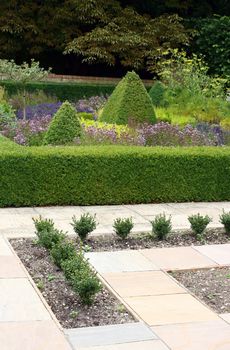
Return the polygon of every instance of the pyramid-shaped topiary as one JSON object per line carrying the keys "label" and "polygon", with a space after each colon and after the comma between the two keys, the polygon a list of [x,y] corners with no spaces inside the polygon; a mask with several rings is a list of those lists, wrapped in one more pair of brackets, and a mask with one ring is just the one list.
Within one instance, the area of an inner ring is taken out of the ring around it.
{"label": "pyramid-shaped topiary", "polygon": [[153,85],[149,92],[149,95],[151,99],[154,106],[158,106],[157,107],[162,105],[164,101],[164,94],[166,89],[163,84],[159,81],[156,81]]}
{"label": "pyramid-shaped topiary", "polygon": [[110,123],[123,124],[127,124],[129,120],[134,121],[138,123],[156,123],[156,118],[152,102],[144,85],[138,75],[134,72],[128,72],[126,75],[118,84],[110,97],[104,107],[100,120]]}
{"label": "pyramid-shaped topiary", "polygon": [[59,109],[54,116],[46,133],[44,139],[44,143],[45,145],[49,144],[54,145],[61,145],[69,143],[73,141],[77,137],[81,137],[81,125],[76,112],[75,108],[67,101],[62,104],[62,105]]}

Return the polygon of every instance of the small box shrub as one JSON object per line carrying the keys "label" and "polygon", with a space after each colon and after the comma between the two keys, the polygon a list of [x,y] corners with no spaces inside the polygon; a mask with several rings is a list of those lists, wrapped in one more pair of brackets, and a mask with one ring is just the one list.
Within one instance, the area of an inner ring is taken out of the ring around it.
{"label": "small box shrub", "polygon": [[82,133],[80,121],[78,118],[77,113],[74,107],[67,101],[62,104],[62,105],[59,109],[55,114],[44,137],[44,145],[62,145],[70,143],[76,138],[81,136]]}
{"label": "small box shrub", "polygon": [[220,218],[220,223],[224,225],[225,231],[227,235],[230,235],[230,212],[225,212],[223,209],[223,211],[219,218]]}
{"label": "small box shrub", "polygon": [[169,216],[168,220],[167,218],[164,212],[163,214],[156,215],[155,219],[152,222],[151,220],[152,228],[152,234],[158,238],[160,240],[161,240],[165,239],[170,232],[172,228],[171,221],[171,216]]}
{"label": "small box shrub", "polygon": [[61,268],[62,263],[67,260],[73,259],[76,255],[76,249],[73,243],[64,241],[61,241],[56,244],[55,244],[51,250],[51,255],[55,264],[60,268]]}
{"label": "small box shrub", "polygon": [[72,279],[73,280],[76,273],[78,271],[84,268],[85,264],[85,260],[83,255],[78,253],[75,256],[70,259],[62,261],[61,264],[61,268],[63,271],[66,279],[71,283]]}
{"label": "small box shrub", "polygon": [[212,220],[208,215],[203,216],[198,213],[199,214],[192,215],[188,217],[188,221],[190,222],[191,228],[197,239],[202,240],[203,238],[203,234],[207,226]]}
{"label": "small box shrub", "polygon": [[36,230],[35,232],[38,238],[38,243],[40,244],[47,249],[51,250],[53,246],[64,239],[67,235],[62,231],[54,228],[54,222],[50,219],[43,219],[41,216],[37,219],[33,218],[34,223]]}
{"label": "small box shrub", "polygon": [[96,217],[96,215],[91,215],[90,213],[86,213],[81,215],[80,219],[78,219],[74,216],[73,216],[71,225],[73,226],[74,230],[78,235],[82,242],[84,242],[86,239],[89,233],[96,229],[97,224],[95,219]]}
{"label": "small box shrub", "polygon": [[122,239],[126,239],[127,237],[130,233],[134,226],[133,221],[132,223],[132,218],[118,218],[114,220],[114,222],[113,227],[116,234]]}

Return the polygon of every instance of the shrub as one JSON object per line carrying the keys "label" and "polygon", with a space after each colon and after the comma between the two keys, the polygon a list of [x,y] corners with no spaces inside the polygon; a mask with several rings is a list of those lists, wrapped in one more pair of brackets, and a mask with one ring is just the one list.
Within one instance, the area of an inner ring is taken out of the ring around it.
{"label": "shrub", "polygon": [[14,121],[15,123],[16,116],[14,111],[10,105],[6,102],[0,102],[0,131],[5,125],[12,124]]}
{"label": "shrub", "polygon": [[84,112],[81,112],[77,113],[77,115],[80,121],[81,119],[84,120],[94,120],[94,115],[91,113]]}
{"label": "shrub", "polygon": [[92,271],[86,266],[86,267],[82,269],[77,271],[72,281],[73,290],[78,293],[80,297],[83,304],[90,305],[93,303],[95,296],[102,288],[101,284],[96,274]]}
{"label": "shrub", "polygon": [[197,239],[202,239],[203,237],[204,230],[205,230],[207,226],[212,220],[208,215],[204,216],[203,216],[198,213],[199,214],[189,216],[188,219],[190,223],[191,227],[191,228]]}
{"label": "shrub", "polygon": [[62,240],[55,244],[51,250],[51,255],[53,259],[55,264],[59,267],[61,267],[63,262],[67,260],[69,260],[75,257],[76,253],[76,249],[73,243],[69,242],[66,242]]}
{"label": "shrub", "polygon": [[109,123],[124,124],[128,124],[129,119],[135,120],[138,123],[148,122],[149,123],[156,123],[156,118],[152,102],[141,80],[138,75],[134,72],[128,72],[125,77],[121,80],[110,97],[109,98],[104,107],[100,118],[101,120]]}
{"label": "shrub", "polygon": [[96,215],[92,215],[89,213],[85,213],[87,214],[82,214],[79,220],[77,220],[75,216],[73,216],[71,225],[73,226],[74,230],[78,235],[80,237],[81,241],[85,241],[89,233],[96,229],[96,221],[95,219]]}
{"label": "shrub", "polygon": [[86,262],[83,255],[79,253],[78,252],[75,256],[67,260],[63,260],[61,263],[61,267],[64,273],[66,279],[71,283],[71,282],[74,278],[75,275],[77,271],[82,270],[85,266]]}
{"label": "shrub", "polygon": [[156,81],[153,85],[151,89],[149,91],[149,95],[151,99],[154,106],[158,107],[163,105],[164,103],[164,96],[165,88],[163,84],[159,81]]}
{"label": "shrub", "polygon": [[172,228],[171,221],[171,216],[167,219],[165,214],[164,213],[162,214],[156,215],[155,219],[152,222],[151,220],[152,228],[152,233],[160,240],[161,240],[165,239],[170,232]]}
{"label": "shrub", "polygon": [[60,145],[70,143],[77,137],[81,136],[81,127],[80,122],[77,116],[77,113],[74,107],[70,103],[66,101],[62,105],[53,118],[47,131],[44,140],[44,144]]}
{"label": "shrub", "polygon": [[33,218],[34,223],[36,230],[35,232],[38,238],[38,243],[40,244],[47,249],[52,249],[52,247],[56,244],[60,242],[65,238],[65,234],[61,231],[58,230],[54,228],[54,224],[53,220],[49,219],[43,219],[41,216],[37,219]]}
{"label": "shrub", "polygon": [[127,238],[127,237],[130,233],[134,226],[132,220],[132,218],[117,218],[114,222],[113,227],[115,232],[119,237],[123,239]]}
{"label": "shrub", "polygon": [[220,216],[220,223],[224,225],[225,230],[226,234],[228,234],[229,236],[230,232],[230,212],[225,212],[223,209],[223,213]]}

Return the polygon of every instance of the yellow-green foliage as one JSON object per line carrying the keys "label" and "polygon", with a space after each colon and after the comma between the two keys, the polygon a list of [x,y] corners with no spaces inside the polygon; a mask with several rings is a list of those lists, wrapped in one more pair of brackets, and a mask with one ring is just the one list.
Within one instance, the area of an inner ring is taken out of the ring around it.
{"label": "yellow-green foliage", "polygon": [[135,121],[137,123],[142,123],[146,122],[151,123],[155,123],[156,121],[155,113],[151,99],[141,80],[138,75],[134,72],[128,72],[125,77],[121,80],[106,103],[103,109],[100,120],[106,122],[110,123],[123,124],[128,124],[129,120]]}
{"label": "yellow-green foliage", "polygon": [[44,139],[44,144],[57,145],[67,144],[72,142],[76,137],[81,137],[81,126],[75,108],[67,101],[62,104],[62,105],[54,116],[46,133]]}
{"label": "yellow-green foliage", "polygon": [[156,110],[157,120],[159,121],[171,123],[171,124],[181,126],[179,127],[183,127],[187,125],[193,125],[193,127],[196,123],[196,119],[195,118],[191,116],[187,116],[179,115],[174,114],[174,111],[166,108],[162,108],[158,107]]}
{"label": "yellow-green foliage", "polygon": [[111,124],[103,122],[91,120],[86,120],[82,118],[80,120],[81,124],[85,126],[87,128],[91,126],[97,127],[98,128],[102,128],[108,130],[114,129],[114,127],[116,131],[119,135],[122,132],[127,132],[129,129],[127,125],[123,125]]}
{"label": "yellow-green foliage", "polygon": [[223,129],[230,130],[230,118],[226,118],[222,120],[221,119],[220,125]]}
{"label": "yellow-green foliage", "polygon": [[0,103],[5,102],[5,93],[4,88],[0,86]]}

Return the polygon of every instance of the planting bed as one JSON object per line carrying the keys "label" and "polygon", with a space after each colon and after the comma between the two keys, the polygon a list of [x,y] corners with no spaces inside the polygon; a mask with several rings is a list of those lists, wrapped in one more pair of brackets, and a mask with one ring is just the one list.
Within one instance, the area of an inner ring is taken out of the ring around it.
{"label": "planting bed", "polygon": [[36,244],[30,239],[19,239],[10,241],[22,262],[24,264],[60,323],[65,328],[75,328],[93,326],[97,326],[113,324],[118,324],[135,321],[134,319],[120,302],[105,288],[97,294],[96,299],[92,306],[86,306],[82,305],[78,297],[73,291],[66,281],[62,272],[52,261],[48,251],[44,248]]}
{"label": "planting bed", "polygon": [[131,236],[124,240],[121,239],[115,236],[109,236],[91,237],[87,240],[85,245],[85,249],[91,251],[111,251],[129,249],[143,249],[157,247],[165,247],[188,246],[192,245],[215,244],[220,244],[229,243],[230,239],[224,232],[224,230],[220,229],[208,229],[204,236],[204,240],[201,241],[196,239],[194,235],[188,229],[182,232],[174,232],[169,235],[165,240],[158,240],[157,238],[153,238],[150,234],[140,234]]}
{"label": "planting bed", "polygon": [[230,267],[225,267],[221,268],[215,268],[198,270],[186,271],[175,271],[171,273],[173,277],[186,287],[189,290],[208,305],[215,311],[218,313],[230,313]]}

